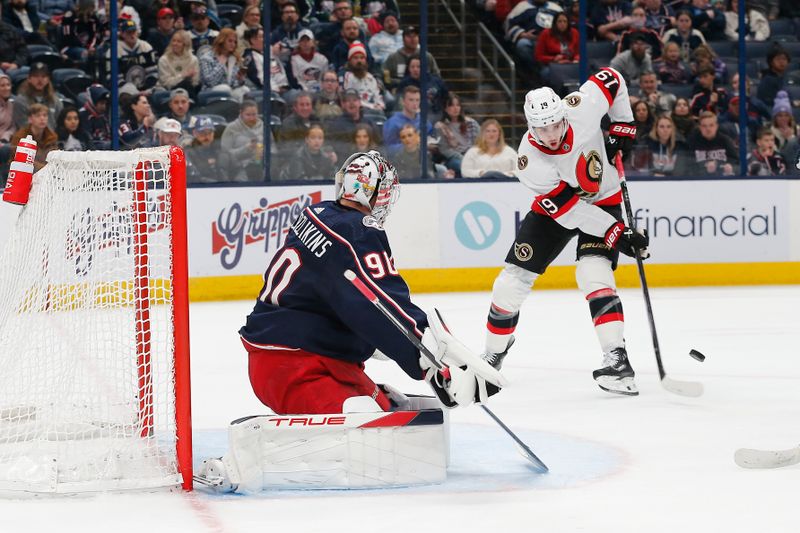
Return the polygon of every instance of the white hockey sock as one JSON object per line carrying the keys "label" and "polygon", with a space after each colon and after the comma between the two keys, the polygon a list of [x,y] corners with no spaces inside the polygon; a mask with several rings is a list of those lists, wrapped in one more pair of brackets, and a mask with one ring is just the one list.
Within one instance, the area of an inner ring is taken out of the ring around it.
{"label": "white hockey sock", "polygon": [[514,265],[507,264],[495,280],[493,287],[492,302],[488,316],[487,326],[486,347],[487,353],[501,353],[505,351],[508,345],[509,339],[516,327],[519,317],[519,309],[529,293],[538,274],[523,269]]}

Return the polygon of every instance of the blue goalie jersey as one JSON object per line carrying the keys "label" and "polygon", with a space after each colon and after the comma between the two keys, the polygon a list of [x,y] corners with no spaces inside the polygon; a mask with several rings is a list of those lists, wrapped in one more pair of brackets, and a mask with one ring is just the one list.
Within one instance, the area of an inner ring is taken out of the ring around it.
{"label": "blue goalie jersey", "polygon": [[395,361],[411,377],[418,380],[423,378],[419,363],[419,352],[391,322],[344,277],[345,270],[352,270],[408,328],[420,337],[427,326],[426,314],[411,301],[407,285],[395,269],[386,233],[375,226],[371,218],[356,210],[327,201],[310,206],[303,211],[293,225],[284,245],[276,254],[264,275],[265,282],[254,308],[239,332],[245,342],[262,349],[298,349],[338,359],[360,363],[364,362],[378,349]]}

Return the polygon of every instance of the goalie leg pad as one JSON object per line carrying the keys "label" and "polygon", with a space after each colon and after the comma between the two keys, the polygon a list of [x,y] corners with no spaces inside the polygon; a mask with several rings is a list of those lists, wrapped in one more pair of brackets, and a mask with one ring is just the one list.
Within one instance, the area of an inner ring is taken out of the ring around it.
{"label": "goalie leg pad", "polygon": [[598,339],[604,353],[620,347],[624,346],[624,317],[622,305],[616,290],[616,285],[610,259],[599,256],[585,256],[578,259],[576,271],[576,280],[581,291],[587,299]]}
{"label": "goalie leg pad", "polygon": [[[254,416],[234,421],[229,428],[230,451],[223,459],[232,483],[237,484],[239,492],[252,492],[270,488],[359,488],[405,486],[438,483],[445,481],[449,450],[447,418],[439,408],[412,411],[334,414]],[[415,399],[414,404],[424,404]]]}

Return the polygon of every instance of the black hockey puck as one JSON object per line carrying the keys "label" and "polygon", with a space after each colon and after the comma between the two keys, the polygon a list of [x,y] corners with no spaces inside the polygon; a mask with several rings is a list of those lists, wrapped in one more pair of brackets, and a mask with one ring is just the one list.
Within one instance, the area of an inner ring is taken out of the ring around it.
{"label": "black hockey puck", "polygon": [[705,355],[694,349],[693,348],[690,352],[690,356],[694,358],[696,360],[700,362],[704,362],[705,358]]}

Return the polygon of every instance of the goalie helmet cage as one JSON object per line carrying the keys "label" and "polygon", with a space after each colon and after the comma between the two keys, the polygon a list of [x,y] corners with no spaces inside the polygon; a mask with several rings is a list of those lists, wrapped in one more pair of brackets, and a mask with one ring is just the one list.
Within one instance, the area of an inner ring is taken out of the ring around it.
{"label": "goalie helmet cage", "polygon": [[46,166],[34,176],[29,203],[20,212],[3,252],[0,275],[0,493],[70,493],[174,487],[192,488],[191,422],[189,368],[185,158],[181,148],[163,147],[130,151],[88,152],[51,152]]}

